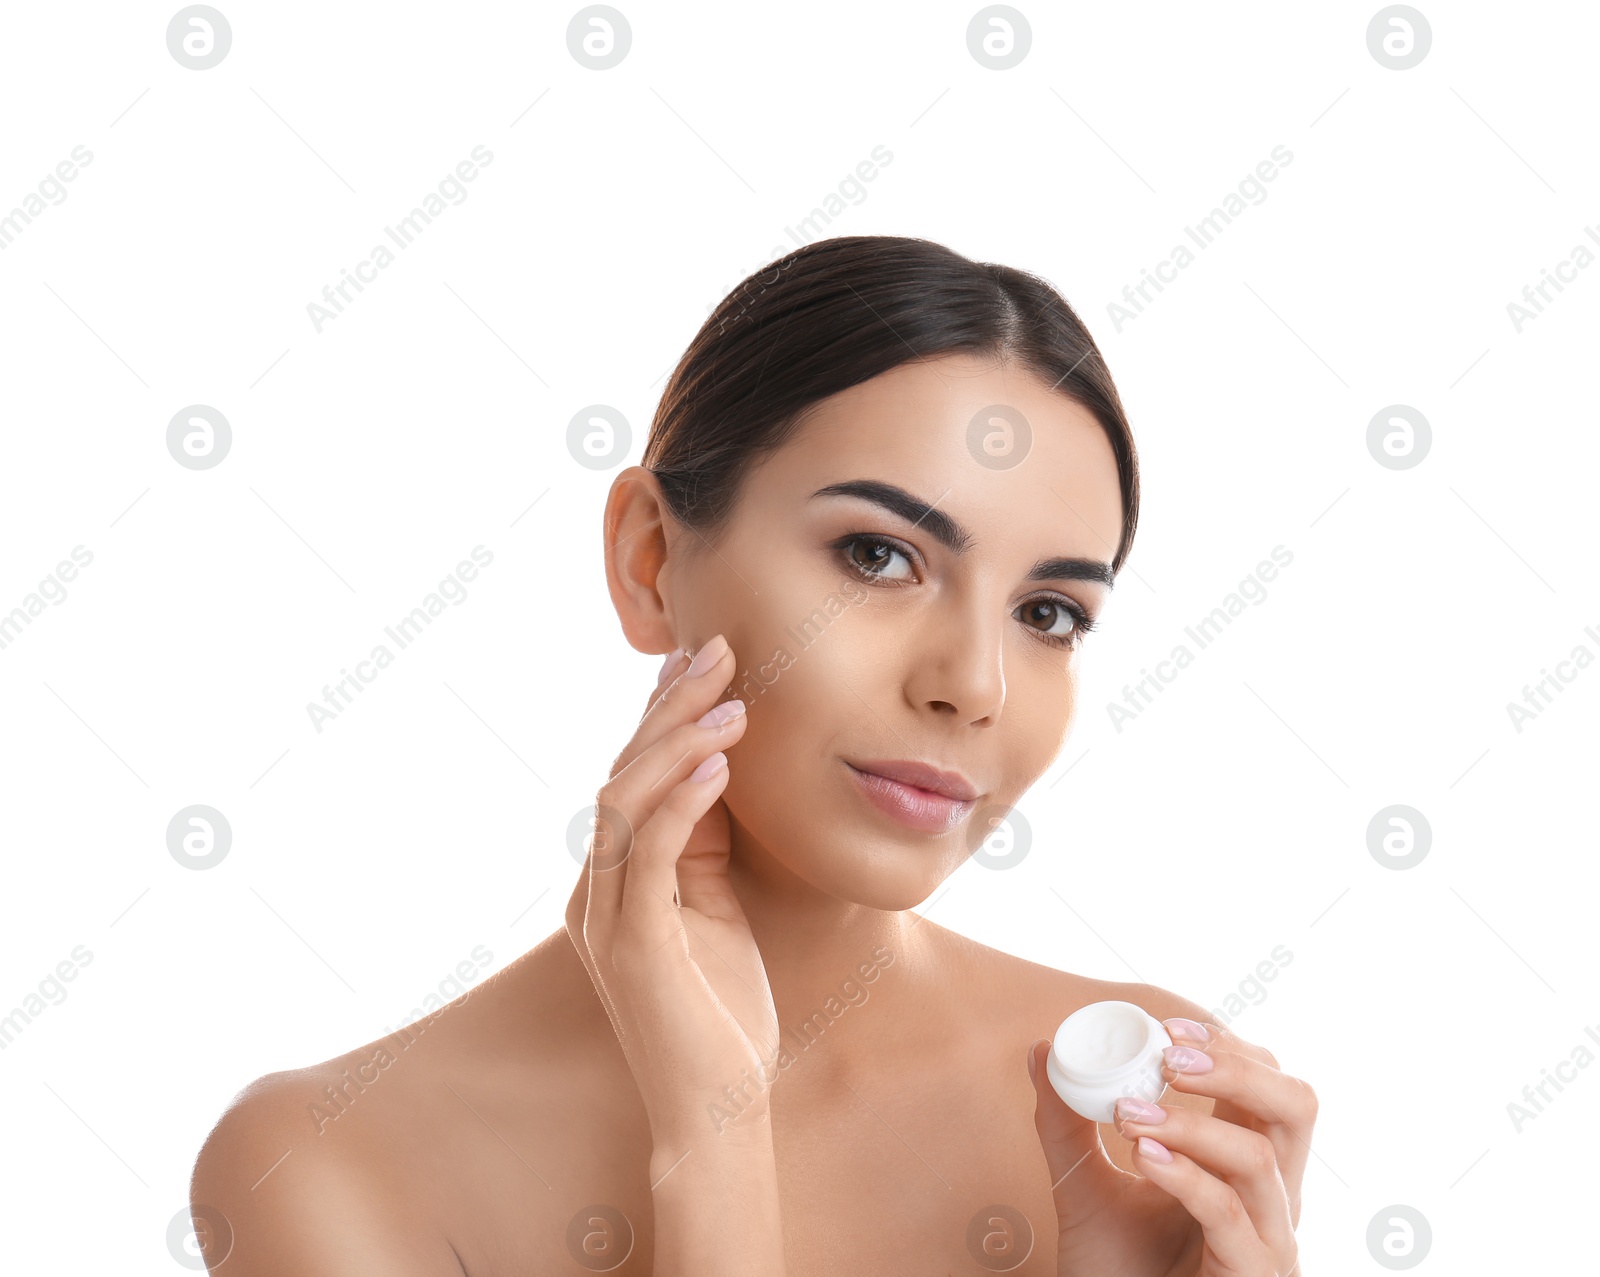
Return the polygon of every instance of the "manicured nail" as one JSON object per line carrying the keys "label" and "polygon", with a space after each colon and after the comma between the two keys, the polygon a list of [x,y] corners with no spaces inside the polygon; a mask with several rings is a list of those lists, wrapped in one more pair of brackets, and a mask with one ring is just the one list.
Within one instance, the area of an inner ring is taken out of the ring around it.
{"label": "manicured nail", "polygon": [[1162,1052],[1165,1062],[1177,1072],[1196,1074],[1210,1071],[1214,1065],[1213,1059],[1205,1053],[1192,1048],[1174,1045],[1164,1048]]}
{"label": "manicured nail", "polygon": [[1027,1058],[1030,1081],[1036,1084],[1037,1080],[1037,1070],[1036,1055],[1038,1043],[1049,1040],[1041,1038],[1032,1043],[1028,1049]]}
{"label": "manicured nail", "polygon": [[688,779],[695,782],[703,781],[712,777],[725,766],[727,761],[725,753],[719,751],[713,754],[696,767]]}
{"label": "manicured nail", "polygon": [[1211,1035],[1204,1025],[1190,1019],[1178,1017],[1162,1021],[1172,1037],[1183,1038],[1204,1044],[1211,1040]]}
{"label": "manicured nail", "polygon": [[684,650],[680,647],[676,647],[667,654],[659,671],[656,687],[660,687],[669,677],[680,661]]}
{"label": "manicured nail", "polygon": [[1148,1137],[1141,1136],[1136,1143],[1139,1151],[1152,1161],[1162,1163],[1170,1163],[1173,1159],[1172,1153],[1162,1144]]}
{"label": "manicured nail", "polygon": [[1146,1124],[1160,1124],[1166,1118],[1166,1111],[1158,1106],[1134,1097],[1121,1097],[1115,1101],[1115,1112],[1118,1121],[1128,1121]]}
{"label": "manicured nail", "polygon": [[745,713],[746,708],[742,700],[735,698],[718,705],[708,711],[697,720],[697,725],[710,728],[719,726]]}
{"label": "manicured nail", "polygon": [[719,634],[703,645],[692,661],[687,671],[687,677],[692,679],[703,675],[712,668],[728,648],[727,640]]}

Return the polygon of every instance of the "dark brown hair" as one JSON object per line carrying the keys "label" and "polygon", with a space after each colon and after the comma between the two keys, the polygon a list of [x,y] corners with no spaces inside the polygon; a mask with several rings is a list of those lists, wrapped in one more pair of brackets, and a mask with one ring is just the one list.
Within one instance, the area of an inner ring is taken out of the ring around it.
{"label": "dark brown hair", "polygon": [[1118,467],[1124,518],[1111,568],[1119,572],[1131,546],[1138,515],[1139,474],[1131,430],[1107,366],[1091,335],[1063,297],[1043,278],[1004,265],[977,262],[924,238],[844,235],[806,245],[753,273],[724,298],[695,335],[669,380],[654,417],[641,463],[657,477],[672,514],[683,524],[708,535],[732,513],[746,468],[783,445],[812,404],[903,364],[958,351],[1013,359],[1092,413],[1109,437]]}

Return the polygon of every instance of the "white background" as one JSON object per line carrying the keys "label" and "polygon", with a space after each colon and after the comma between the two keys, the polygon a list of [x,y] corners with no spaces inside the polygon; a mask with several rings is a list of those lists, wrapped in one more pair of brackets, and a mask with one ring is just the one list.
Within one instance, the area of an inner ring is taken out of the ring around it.
{"label": "white background", "polygon": [[[481,944],[497,970],[557,927],[576,872],[563,838],[635,721],[658,664],[626,646],[603,588],[599,514],[614,471],[637,461],[665,376],[710,308],[881,144],[893,160],[821,234],[913,234],[1046,276],[1077,308],[1102,345],[1136,429],[1146,487],[1137,544],[1104,625],[1086,649],[1081,716],[1055,768],[1021,804],[1035,841],[1015,870],[965,865],[923,910],[985,943],[1076,972],[1157,983],[1216,1008],[1281,944],[1293,959],[1233,1023],[1322,1097],[1300,1231],[1308,1273],[1375,1272],[1367,1224],[1396,1202],[1423,1213],[1434,1237],[1422,1272],[1550,1272],[1590,1248],[1598,1067],[1584,1069],[1519,1133],[1506,1108],[1600,1027],[1594,947],[1594,665],[1519,733],[1505,707],[1581,644],[1598,655],[1593,377],[1600,268],[1587,268],[1518,333],[1506,308],[1600,226],[1593,7],[1423,4],[1433,46],[1409,71],[1380,66],[1365,41],[1376,3],[1024,7],[1033,44],[1016,68],[988,70],[966,48],[976,4],[628,5],[629,55],[607,72],[579,66],[565,40],[576,6],[220,4],[234,42],[214,69],[180,67],[164,41],[176,5],[12,6],[0,55],[0,214],[18,204],[80,144],[94,159],[0,254],[0,613],[17,606],[79,544],[94,562],[0,654],[5,864],[0,1016],[81,944],[93,960],[0,1054],[8,1270],[181,1272],[164,1239],[209,1126],[246,1081],[344,1052],[395,1025]],[[478,544],[495,556],[470,590],[320,735],[305,709]],[[1119,733],[1105,709],[1280,544],[1294,560],[1236,623]],[[480,143],[493,163],[321,333],[305,310]],[[1120,333],[1107,307],[1281,143],[1293,164]],[[166,423],[186,404],[218,408],[234,432],[224,463],[194,472],[167,454]],[[1388,404],[1411,405],[1432,424],[1432,450],[1411,470],[1385,469],[1367,451],[1367,423]],[[196,802],[224,812],[234,837],[224,862],[196,873],[167,853],[167,822]],[[586,471],[566,451],[567,421],[595,402],[626,415],[633,443],[610,471]],[[1397,871],[1368,853],[1367,822],[1392,803],[1421,810],[1433,831],[1427,858]]]}

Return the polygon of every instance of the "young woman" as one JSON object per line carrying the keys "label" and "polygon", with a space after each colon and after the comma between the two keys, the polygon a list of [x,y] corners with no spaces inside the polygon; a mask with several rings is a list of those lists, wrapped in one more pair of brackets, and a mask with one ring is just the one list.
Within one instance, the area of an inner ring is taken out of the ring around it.
{"label": "young woman", "polygon": [[[1073,720],[1083,645],[1131,548],[1140,489],[1131,432],[1102,355],[1068,304],[1041,279],[915,238],[846,236],[801,248],[744,282],[703,325],[670,380],[642,460],[615,478],[604,515],[606,585],[629,643],[666,661],[598,795],[596,830],[560,929],[482,986],[407,1030],[315,1067],[268,1075],[244,1090],[206,1141],[193,1175],[192,1204],[208,1264],[230,1276],[484,1277],[590,1271],[648,1274],[1092,1274],[1096,1277],[1279,1277],[1297,1270],[1296,1225],[1317,1100],[1266,1051],[1205,1020],[1205,1008],[1167,990],[1064,973],[979,945],[911,912],[978,848],[1057,755]],[[1048,1035],[1077,1007],[1106,998],[1139,1003],[1174,1034],[1160,1105],[1124,1104],[1104,1127],[1068,1110],[1043,1075]]]}

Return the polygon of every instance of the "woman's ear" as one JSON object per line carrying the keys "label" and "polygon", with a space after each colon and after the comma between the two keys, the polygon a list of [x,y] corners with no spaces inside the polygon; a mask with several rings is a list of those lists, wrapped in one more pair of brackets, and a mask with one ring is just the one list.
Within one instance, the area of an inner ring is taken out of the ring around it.
{"label": "woman's ear", "polygon": [[659,655],[671,651],[676,644],[672,600],[664,578],[669,549],[669,525],[674,524],[657,479],[647,468],[635,465],[624,469],[613,481],[604,511],[604,554],[608,591],[629,644],[642,653]]}

